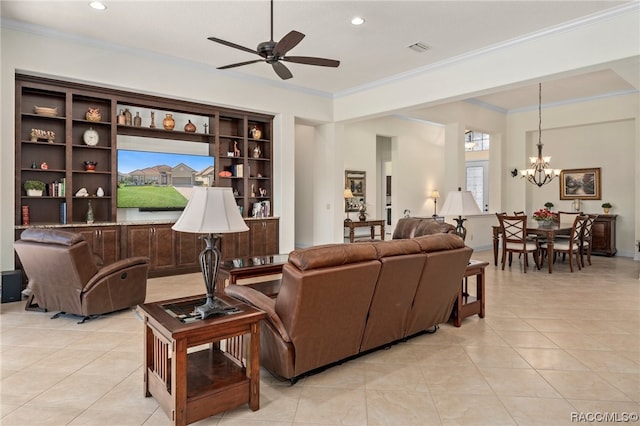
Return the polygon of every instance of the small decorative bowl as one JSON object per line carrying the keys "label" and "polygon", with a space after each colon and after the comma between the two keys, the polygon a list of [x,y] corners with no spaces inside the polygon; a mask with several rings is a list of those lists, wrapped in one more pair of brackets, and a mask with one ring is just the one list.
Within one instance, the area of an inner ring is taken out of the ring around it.
{"label": "small decorative bowl", "polygon": [[93,161],[84,161],[84,165],[85,171],[91,171],[91,172],[95,171],[97,164],[97,162]]}
{"label": "small decorative bowl", "polygon": [[54,117],[58,115],[58,111],[56,107],[48,107],[34,106],[34,110],[36,114],[45,116],[49,116]]}

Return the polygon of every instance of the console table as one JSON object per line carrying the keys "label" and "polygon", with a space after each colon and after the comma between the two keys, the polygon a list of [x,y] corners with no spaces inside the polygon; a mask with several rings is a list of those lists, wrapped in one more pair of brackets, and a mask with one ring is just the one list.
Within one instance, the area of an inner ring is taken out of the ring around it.
{"label": "console table", "polygon": [[375,239],[375,227],[378,226],[380,227],[380,232],[381,240],[384,240],[385,234],[385,220],[368,220],[364,221],[354,220],[344,220],[344,227],[349,229],[349,239],[352,244],[355,240],[355,229],[361,227],[369,227],[371,239]]}
{"label": "console table", "polygon": [[[201,320],[190,315],[194,307],[204,303],[204,296],[182,298],[140,305],[144,318],[144,397],[153,396],[168,416],[172,425],[186,425],[247,403],[253,411],[259,410],[259,322],[265,317],[265,313],[230,297],[218,293],[217,298],[225,303],[227,307],[236,308],[234,312]],[[188,348],[203,345],[204,349],[188,352]]]}

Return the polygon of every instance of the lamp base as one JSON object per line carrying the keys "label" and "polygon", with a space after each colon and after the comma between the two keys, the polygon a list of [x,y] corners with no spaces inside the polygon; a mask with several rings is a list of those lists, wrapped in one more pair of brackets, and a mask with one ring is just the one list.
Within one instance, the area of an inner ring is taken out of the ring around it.
{"label": "lamp base", "polygon": [[205,304],[195,308],[196,313],[200,314],[202,320],[212,316],[219,315],[224,315],[236,309],[232,307],[226,307],[218,300],[213,297],[208,295]]}
{"label": "lamp base", "polygon": [[463,223],[466,219],[465,219],[460,216],[458,218],[454,218],[454,220],[458,223],[454,232],[459,236],[465,241],[467,232],[466,228],[464,228]]}

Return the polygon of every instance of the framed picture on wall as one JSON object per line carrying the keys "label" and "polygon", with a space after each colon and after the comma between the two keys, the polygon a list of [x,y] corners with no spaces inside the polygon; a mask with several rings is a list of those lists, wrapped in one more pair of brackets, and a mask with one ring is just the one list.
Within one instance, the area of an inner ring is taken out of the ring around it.
{"label": "framed picture on wall", "polygon": [[577,199],[586,200],[601,200],[601,168],[585,168],[583,169],[570,169],[562,170],[560,174],[560,200],[573,200]]}
{"label": "framed picture on wall", "polygon": [[362,171],[346,170],[345,173],[345,189],[349,189],[354,197],[345,200],[345,211],[350,212],[360,211],[361,207],[366,205],[366,172]]}

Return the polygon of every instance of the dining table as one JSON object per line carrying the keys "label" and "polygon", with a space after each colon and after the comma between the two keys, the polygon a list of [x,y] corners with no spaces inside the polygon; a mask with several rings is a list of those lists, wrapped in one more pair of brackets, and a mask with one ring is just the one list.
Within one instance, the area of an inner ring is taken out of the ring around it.
{"label": "dining table", "polygon": [[[572,227],[572,223],[559,223],[545,224],[531,220],[527,220],[526,235],[533,234],[546,239],[546,243],[548,262],[548,272],[553,273],[553,249],[555,237],[558,235],[570,235]],[[500,225],[492,225],[493,244],[494,264],[496,267],[498,263],[499,240],[501,236],[501,229]]]}

